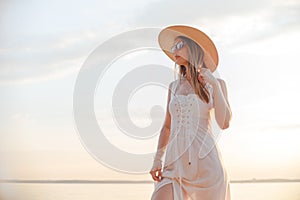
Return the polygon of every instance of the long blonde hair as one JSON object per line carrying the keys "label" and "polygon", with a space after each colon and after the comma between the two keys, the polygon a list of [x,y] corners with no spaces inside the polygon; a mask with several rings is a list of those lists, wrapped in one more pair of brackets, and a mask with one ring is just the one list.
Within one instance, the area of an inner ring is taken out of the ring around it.
{"label": "long blonde hair", "polygon": [[[209,93],[207,89],[205,87],[198,79],[198,73],[196,70],[200,67],[202,67],[207,68],[203,60],[204,55],[204,51],[203,50],[197,43],[190,39],[184,36],[177,36],[176,40],[178,38],[179,38],[183,40],[187,48],[188,52],[188,63],[187,72],[185,66],[181,65],[180,66],[179,70],[180,76],[184,76],[189,75],[191,78],[191,85],[192,85],[194,89],[196,94],[198,95],[201,100],[207,103],[209,102]],[[177,64],[175,62],[175,72],[176,70],[176,66]]]}

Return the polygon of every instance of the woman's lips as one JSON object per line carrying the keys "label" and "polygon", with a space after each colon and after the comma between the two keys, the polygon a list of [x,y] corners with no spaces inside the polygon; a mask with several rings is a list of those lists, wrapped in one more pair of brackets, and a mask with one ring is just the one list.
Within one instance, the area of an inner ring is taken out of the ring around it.
{"label": "woman's lips", "polygon": [[176,55],[175,58],[177,59],[181,56]]}

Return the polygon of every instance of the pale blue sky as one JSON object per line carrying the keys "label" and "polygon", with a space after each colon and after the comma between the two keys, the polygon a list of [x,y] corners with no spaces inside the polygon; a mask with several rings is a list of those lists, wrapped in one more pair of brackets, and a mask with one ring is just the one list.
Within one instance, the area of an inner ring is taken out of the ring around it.
{"label": "pale blue sky", "polygon": [[[188,24],[202,29],[214,40],[219,51],[220,61],[218,71],[221,77],[226,81],[233,114],[232,126],[223,132],[219,142],[228,169],[233,179],[260,177],[284,177],[299,178],[300,158],[299,134],[300,128],[299,79],[300,25],[300,2],[295,0],[257,0],[244,2],[236,0],[222,1],[157,1],[87,1],[78,1],[2,1],[0,19],[0,91],[1,95],[0,162],[7,164],[0,168],[0,178],[90,178],[99,179],[104,178],[127,179],[129,175],[116,172],[106,168],[91,157],[84,149],[77,134],[73,118],[73,91],[77,75],[82,65],[92,51],[103,42],[120,33],[144,27],[162,27],[172,24]],[[116,127],[111,122],[110,108],[100,102],[100,98],[96,94],[96,113],[99,120],[107,121],[107,137],[123,150],[131,152],[151,152],[156,146],[157,138],[147,141],[138,141],[129,139],[113,131]],[[166,90],[156,87],[153,94],[155,101],[143,102],[143,95],[149,92],[147,88],[138,93],[133,103],[129,103],[133,120],[139,125],[147,125],[150,120],[149,111],[152,106],[161,105],[165,110]],[[123,74],[135,63],[163,63],[173,69],[173,63],[162,53],[144,53],[121,59],[111,67],[123,67]],[[108,84],[107,90],[113,90],[113,84]],[[146,175],[134,178],[151,178]],[[108,92],[106,98],[112,98]]]}

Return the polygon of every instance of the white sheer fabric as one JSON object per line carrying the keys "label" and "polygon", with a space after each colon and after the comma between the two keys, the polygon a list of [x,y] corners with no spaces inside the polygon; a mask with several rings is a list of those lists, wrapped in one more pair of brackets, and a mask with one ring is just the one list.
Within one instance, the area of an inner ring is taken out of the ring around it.
{"label": "white sheer fabric", "polygon": [[169,104],[169,109],[171,117],[171,127],[169,141],[166,151],[162,176],[162,181],[154,184],[155,188],[154,193],[160,188],[168,183],[172,183],[174,194],[174,200],[194,199],[201,200],[230,200],[230,192],[229,177],[224,166],[221,153],[212,133],[211,124],[211,110],[213,107],[212,86],[207,83],[205,87],[207,88],[210,94],[210,100],[208,104],[204,102],[199,98],[190,84],[185,78],[181,78],[172,82],[172,92]]}

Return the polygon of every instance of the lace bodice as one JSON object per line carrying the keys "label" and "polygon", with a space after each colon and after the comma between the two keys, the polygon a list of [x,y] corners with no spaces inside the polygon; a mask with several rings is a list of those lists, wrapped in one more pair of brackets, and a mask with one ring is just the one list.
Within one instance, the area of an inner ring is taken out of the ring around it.
{"label": "lace bodice", "polygon": [[[203,102],[196,93],[188,81],[184,78],[180,79],[182,80],[177,80],[172,83],[172,93],[169,104],[169,109],[171,117],[171,132],[168,145],[168,150],[170,155],[166,161],[166,164],[169,164],[173,162],[184,153],[196,138],[199,143],[199,153],[198,157],[202,158],[206,156],[214,145],[214,141],[211,132],[211,116],[210,112],[213,106],[212,91],[212,87],[207,83],[205,87],[207,88],[210,94],[210,99],[209,103]],[[191,160],[191,154],[190,156],[190,162]]]}
{"label": "lace bodice", "polygon": [[[191,115],[196,114],[195,118],[208,119],[209,115],[208,115],[213,106],[212,87],[209,83],[206,83],[205,87],[209,92],[210,96],[209,97],[209,103],[203,102],[195,92],[194,89],[186,78],[182,78],[177,80],[172,83],[172,93],[170,101],[169,109],[171,113],[175,118],[179,116],[181,116],[181,121],[185,119],[182,119],[190,116],[188,115]],[[173,105],[174,105],[176,109],[170,109],[172,104]]]}

